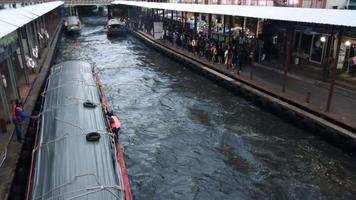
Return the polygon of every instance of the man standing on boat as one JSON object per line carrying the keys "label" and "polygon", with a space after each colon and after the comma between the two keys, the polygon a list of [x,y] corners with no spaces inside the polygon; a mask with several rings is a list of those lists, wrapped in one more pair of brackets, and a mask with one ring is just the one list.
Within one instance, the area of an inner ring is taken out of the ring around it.
{"label": "man standing on boat", "polygon": [[118,140],[119,136],[119,131],[121,127],[121,123],[119,119],[116,115],[114,115],[112,111],[108,111],[107,113],[111,128],[114,134],[115,134]]}

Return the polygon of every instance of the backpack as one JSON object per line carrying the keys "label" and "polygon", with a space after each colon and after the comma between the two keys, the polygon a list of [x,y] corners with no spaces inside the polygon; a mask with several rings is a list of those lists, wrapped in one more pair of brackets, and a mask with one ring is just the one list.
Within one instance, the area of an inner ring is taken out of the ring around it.
{"label": "backpack", "polygon": [[215,46],[213,49],[213,55],[217,55],[218,53],[217,48]]}

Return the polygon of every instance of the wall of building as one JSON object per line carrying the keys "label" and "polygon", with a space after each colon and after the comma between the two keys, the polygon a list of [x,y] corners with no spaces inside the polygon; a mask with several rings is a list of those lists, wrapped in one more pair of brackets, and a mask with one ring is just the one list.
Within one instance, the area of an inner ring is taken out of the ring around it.
{"label": "wall of building", "polygon": [[328,0],[326,3],[326,8],[332,9],[334,7],[332,6],[337,6],[338,9],[345,8],[345,7],[347,3],[347,1],[345,0]]}

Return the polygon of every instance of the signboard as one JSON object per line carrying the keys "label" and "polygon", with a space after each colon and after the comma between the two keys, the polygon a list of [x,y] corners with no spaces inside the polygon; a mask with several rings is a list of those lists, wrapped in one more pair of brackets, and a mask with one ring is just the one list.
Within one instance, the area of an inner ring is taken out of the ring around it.
{"label": "signboard", "polygon": [[153,33],[154,39],[163,39],[164,33],[163,26],[163,22],[154,22],[154,26]]}

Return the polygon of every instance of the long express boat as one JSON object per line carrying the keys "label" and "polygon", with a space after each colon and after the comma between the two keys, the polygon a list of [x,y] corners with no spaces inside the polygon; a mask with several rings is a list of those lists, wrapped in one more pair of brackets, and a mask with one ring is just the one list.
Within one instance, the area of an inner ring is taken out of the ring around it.
{"label": "long express boat", "polygon": [[26,199],[40,200],[59,199],[94,200],[107,200],[111,199],[128,200],[132,199],[125,163],[120,144],[116,143],[106,116],[108,108],[107,99],[104,94],[100,79],[93,71],[89,63],[78,61],[68,61],[53,66],[47,82],[47,86],[43,94],[45,99],[43,104],[39,131],[33,153],[30,175],[27,191]]}

